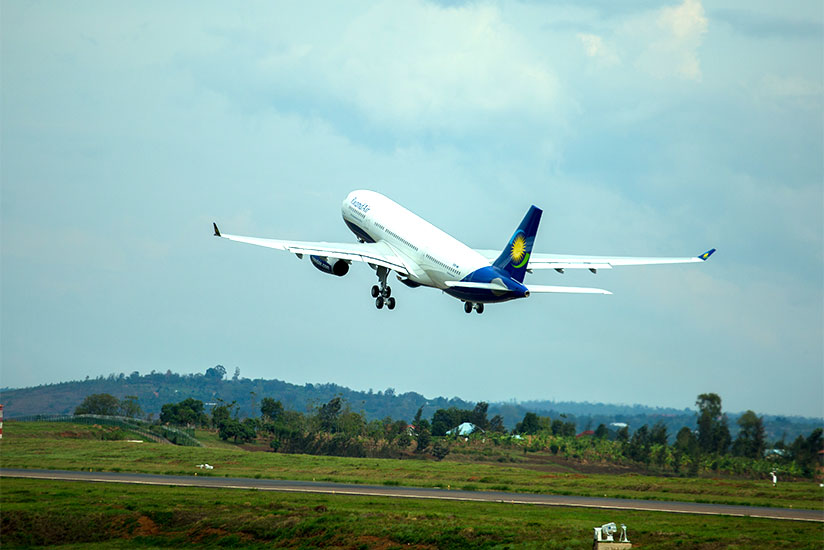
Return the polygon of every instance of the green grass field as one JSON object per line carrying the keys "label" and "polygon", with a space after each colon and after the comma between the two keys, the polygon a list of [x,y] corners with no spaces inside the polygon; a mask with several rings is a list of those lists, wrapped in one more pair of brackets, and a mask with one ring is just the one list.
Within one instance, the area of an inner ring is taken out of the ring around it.
{"label": "green grass field", "polygon": [[[165,548],[195,545],[209,547],[373,548],[591,548],[592,527],[611,521],[626,523],[635,548],[763,549],[772,548],[821,548],[824,543],[824,529],[820,523],[644,512],[448,501],[279,493],[259,491],[123,485],[2,478],[0,482],[0,527],[3,548],[37,547],[78,548]],[[436,486],[480,490],[487,489],[584,495],[791,506],[821,509],[823,491],[813,482],[780,483],[776,489],[763,482],[552,472],[505,465],[444,461],[335,458],[245,451],[203,432],[197,435],[208,447],[198,448],[124,441],[137,437],[114,428],[58,423],[8,423],[0,447],[0,465],[8,467],[122,471],[205,475],[195,466],[206,461],[216,467],[210,475],[325,480],[389,485]]]}
{"label": "green grass field", "polygon": [[[0,444],[0,466],[11,468],[34,468],[200,475],[329,481],[368,484],[541,493],[766,506],[824,509],[824,490],[812,481],[782,482],[775,488],[768,481],[725,479],[661,477],[628,474],[583,474],[572,471],[551,472],[507,465],[470,462],[444,461],[349,458],[281,454],[269,452],[249,452],[221,441],[211,434],[196,434],[208,447],[199,448],[99,439],[101,430],[112,429],[61,423],[24,423],[6,422],[4,438]],[[208,473],[198,469],[196,465],[206,462],[216,467]]]}
{"label": "green grass field", "polygon": [[445,549],[524,548],[578,549],[591,547],[592,527],[611,521],[625,523],[635,548],[689,549],[805,549],[822,548],[822,525],[815,523],[725,517],[466,502],[274,493],[261,491],[134,486],[3,478],[0,494],[3,548],[42,546],[61,548],[163,548],[193,545],[217,547],[367,548],[441,548]]}

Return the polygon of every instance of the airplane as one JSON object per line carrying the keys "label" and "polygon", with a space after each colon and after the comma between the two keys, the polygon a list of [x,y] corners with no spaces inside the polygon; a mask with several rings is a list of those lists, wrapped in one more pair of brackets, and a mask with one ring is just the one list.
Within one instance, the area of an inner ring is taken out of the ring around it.
{"label": "airplane", "polygon": [[427,287],[435,288],[463,302],[465,313],[483,313],[485,304],[521,299],[539,293],[612,294],[604,289],[525,284],[524,275],[539,269],[552,269],[562,274],[566,269],[587,269],[594,274],[599,270],[622,266],[664,264],[699,263],[707,260],[717,249],[693,257],[606,257],[531,253],[543,210],[532,205],[502,251],[473,249],[378,192],[367,190],[356,190],[348,194],[341,206],[343,221],[356,237],[357,243],[304,242],[223,234],[213,221],[214,236],[292,253],[300,259],[308,255],[313,266],[325,273],[341,277],[347,274],[352,261],[365,262],[375,271],[379,282],[370,289],[377,308],[395,309],[396,301],[388,284],[389,274],[394,271],[399,281],[410,288]]}

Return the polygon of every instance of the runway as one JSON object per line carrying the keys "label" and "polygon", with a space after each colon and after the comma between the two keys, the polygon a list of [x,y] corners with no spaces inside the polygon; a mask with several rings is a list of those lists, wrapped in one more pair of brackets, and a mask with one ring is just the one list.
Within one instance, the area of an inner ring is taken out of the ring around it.
{"label": "runway", "polygon": [[152,485],[230,489],[239,489],[324,494],[446,500],[551,506],[578,507],[675,513],[736,516],[801,521],[824,522],[824,511],[816,510],[758,507],[734,505],[624,499],[543,494],[453,490],[445,489],[363,485],[322,482],[201,476],[181,476],[109,472],[20,469],[0,469],[0,477]]}

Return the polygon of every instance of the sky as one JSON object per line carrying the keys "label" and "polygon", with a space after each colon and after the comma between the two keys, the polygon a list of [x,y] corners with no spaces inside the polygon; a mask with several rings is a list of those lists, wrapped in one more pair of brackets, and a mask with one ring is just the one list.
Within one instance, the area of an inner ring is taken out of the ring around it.
{"label": "sky", "polygon": [[[662,2],[429,2],[421,1],[268,3],[79,1],[74,3],[5,1],[0,4],[1,190],[0,387],[23,387],[132,371],[202,372],[219,363],[244,377],[315,383],[491,401],[546,399],[692,408],[699,393],[717,392],[726,411],[824,417],[824,16],[820,1]],[[433,289],[393,286],[397,309],[377,311],[369,292],[376,274],[359,263],[342,279],[325,274],[288,254],[213,238],[212,220],[226,233],[301,240],[354,241],[341,219],[340,202],[353,189],[377,190],[474,248],[502,248],[532,203],[544,210],[536,252],[642,256],[689,256],[717,246],[718,252],[706,264],[636,267],[589,273],[535,272],[526,283],[605,287],[615,295],[537,295],[466,316],[461,303]]]}

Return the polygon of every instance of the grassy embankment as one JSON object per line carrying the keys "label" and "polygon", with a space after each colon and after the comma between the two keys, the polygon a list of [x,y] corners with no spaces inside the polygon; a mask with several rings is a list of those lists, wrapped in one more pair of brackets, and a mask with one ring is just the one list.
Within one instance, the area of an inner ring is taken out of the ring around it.
{"label": "grassy embankment", "polygon": [[466,502],[274,493],[259,491],[138,486],[111,486],[104,484],[12,479],[3,479],[0,495],[3,547],[119,548],[178,547],[193,544],[216,547],[395,548],[481,549],[486,548],[590,548],[592,527],[611,521],[626,524],[635,548],[681,549],[810,549],[822,547],[822,526],[816,523],[744,518]]}
{"label": "grassy embankment", "polygon": [[[627,474],[584,474],[573,471],[552,471],[507,465],[446,461],[345,458],[246,451],[204,433],[197,435],[208,447],[199,448],[99,439],[103,437],[132,437],[109,428],[59,423],[24,423],[6,422],[5,437],[0,444],[0,463],[3,467],[136,472],[166,474],[205,475],[327,481],[382,485],[396,485],[474,490],[488,490],[696,502],[824,509],[824,490],[811,481],[779,483],[775,488],[767,481],[751,480],[661,477]],[[194,467],[205,462],[216,467],[207,473]]]}

